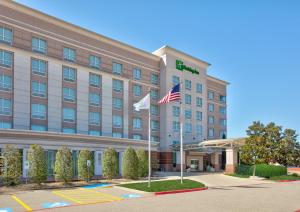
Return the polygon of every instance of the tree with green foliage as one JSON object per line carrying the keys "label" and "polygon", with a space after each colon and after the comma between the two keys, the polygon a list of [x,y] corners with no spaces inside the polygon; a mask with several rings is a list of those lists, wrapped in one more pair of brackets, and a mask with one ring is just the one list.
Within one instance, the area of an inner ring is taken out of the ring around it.
{"label": "tree with green foliage", "polygon": [[140,150],[142,149],[136,151],[136,152],[138,159],[138,176],[141,177],[146,177],[148,174],[148,156],[145,150]]}
{"label": "tree with green foliage", "polygon": [[46,181],[47,179],[47,165],[45,157],[44,150],[41,146],[34,144],[35,145],[31,145],[28,152],[28,158],[29,166],[28,175],[29,177],[34,183],[41,184],[41,183]]}
{"label": "tree with green foliage", "polygon": [[139,172],[138,174],[139,163],[137,155],[135,151],[132,147],[130,147],[126,149],[123,155],[122,162],[122,176],[127,179],[138,179]]}
{"label": "tree with green foliage", "polygon": [[20,178],[22,174],[22,160],[21,155],[19,149],[16,148],[10,145],[6,145],[2,152],[2,156],[4,161],[4,168],[2,174],[3,181],[5,185],[17,185],[19,182]]}
{"label": "tree with green foliage", "polygon": [[104,151],[102,163],[102,168],[103,176],[110,180],[117,176],[118,174],[118,160],[117,153],[113,148],[109,148]]}
{"label": "tree with green foliage", "polygon": [[[78,157],[78,177],[83,180],[87,181],[87,182],[93,177],[94,173],[93,155],[92,152],[86,149],[82,150],[81,150]],[[88,161],[90,161],[90,166],[88,166]]]}
{"label": "tree with green foliage", "polygon": [[62,147],[61,149],[57,151],[56,155],[55,166],[54,171],[55,169],[55,179],[58,181],[63,181],[64,183],[65,184],[71,181],[73,176],[72,158],[72,154],[69,148],[65,147]]}

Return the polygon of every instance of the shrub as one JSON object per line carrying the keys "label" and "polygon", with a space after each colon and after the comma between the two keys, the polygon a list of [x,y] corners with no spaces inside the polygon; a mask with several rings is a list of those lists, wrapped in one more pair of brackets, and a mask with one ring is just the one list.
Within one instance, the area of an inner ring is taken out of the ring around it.
{"label": "shrub", "polygon": [[110,180],[118,175],[118,160],[117,153],[114,149],[110,148],[109,148],[104,151],[102,163],[102,168],[103,176]]}
{"label": "shrub", "polygon": [[19,183],[20,178],[22,174],[22,162],[21,155],[18,149],[10,145],[7,145],[3,150],[2,155],[4,158],[4,169],[2,175],[3,180],[5,185],[15,185]]}
{"label": "shrub", "polygon": [[138,174],[139,163],[137,155],[134,149],[130,147],[125,150],[122,161],[122,176],[127,179],[138,179],[138,178],[139,172]]}
{"label": "shrub", "polygon": [[66,147],[62,147],[61,149],[57,151],[56,155],[55,166],[55,179],[59,181],[60,180],[61,180],[65,183],[71,182],[73,174],[72,161],[72,155],[70,150]]}
{"label": "shrub", "polygon": [[[268,178],[275,176],[287,175],[287,168],[283,166],[270,165],[266,164],[257,164],[256,167],[256,176]],[[252,175],[254,166],[242,165],[241,165],[237,167],[236,172],[237,174],[246,175]]]}
{"label": "shrub", "polygon": [[28,153],[28,158],[29,166],[28,175],[32,181],[38,184],[40,184],[45,181],[47,180],[47,164],[45,159],[44,150],[41,146],[37,145],[33,144],[35,145],[31,145],[29,150]]}
{"label": "shrub", "polygon": [[[81,150],[78,157],[78,176],[80,179],[88,181],[93,177],[94,173],[93,156],[92,152],[88,150]],[[89,168],[87,165],[87,161],[90,160],[91,162],[91,164]]]}
{"label": "shrub", "polygon": [[148,156],[146,152],[147,151],[142,150],[138,150],[136,153],[138,158],[138,176],[141,177],[146,177],[148,174]]}

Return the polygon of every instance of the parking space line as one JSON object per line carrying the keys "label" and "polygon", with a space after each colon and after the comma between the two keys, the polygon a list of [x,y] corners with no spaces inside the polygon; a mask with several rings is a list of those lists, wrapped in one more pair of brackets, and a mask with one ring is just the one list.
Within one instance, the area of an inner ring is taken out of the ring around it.
{"label": "parking space line", "polygon": [[24,202],[14,195],[10,196],[22,206],[27,210],[25,211],[32,211],[32,209],[25,203]]}
{"label": "parking space line", "polygon": [[[108,194],[106,194],[104,193],[91,190],[88,190],[90,192],[95,194],[99,194],[97,195],[101,194],[101,195],[110,199],[117,200],[122,200],[122,198]],[[82,189],[80,190],[87,190],[87,189],[80,188]]]}
{"label": "parking space line", "polygon": [[80,205],[80,201],[77,200],[72,198],[60,193],[59,191],[53,191],[53,193],[59,196],[72,201],[76,203],[79,203]]}

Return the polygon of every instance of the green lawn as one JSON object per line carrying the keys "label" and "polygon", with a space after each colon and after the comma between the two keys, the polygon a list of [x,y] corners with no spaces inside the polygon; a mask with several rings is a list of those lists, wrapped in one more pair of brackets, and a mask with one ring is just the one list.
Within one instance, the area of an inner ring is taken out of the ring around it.
{"label": "green lawn", "polygon": [[283,175],[281,176],[276,176],[268,178],[271,180],[276,180],[274,181],[281,180],[300,180],[300,176],[292,175]]}
{"label": "green lawn", "polygon": [[148,188],[148,182],[142,183],[137,183],[123,184],[117,186],[119,186],[132,189],[144,191],[149,192],[155,192],[168,191],[185,189],[200,188],[206,187],[205,186],[205,185],[199,182],[191,180],[185,179],[183,180],[183,184],[181,184],[180,180],[173,180],[157,181],[153,181],[151,182],[151,186],[152,187]]}

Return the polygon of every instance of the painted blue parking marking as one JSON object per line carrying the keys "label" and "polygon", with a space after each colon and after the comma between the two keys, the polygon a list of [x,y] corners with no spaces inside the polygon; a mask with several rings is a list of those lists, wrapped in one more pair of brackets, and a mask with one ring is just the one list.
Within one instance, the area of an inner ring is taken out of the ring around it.
{"label": "painted blue parking marking", "polygon": [[0,212],[12,212],[14,211],[10,208],[0,208]]}
{"label": "painted blue parking marking", "polygon": [[58,207],[69,206],[70,204],[66,202],[54,202],[52,203],[45,203],[43,204],[43,208],[51,208]]}
{"label": "painted blue parking marking", "polygon": [[139,194],[125,194],[121,196],[123,197],[122,198],[128,199],[135,198],[139,198],[143,196]]}
{"label": "painted blue parking marking", "polygon": [[111,186],[113,184],[107,183],[98,183],[100,184],[95,184],[84,186],[83,187],[83,188],[90,189],[98,188],[103,187]]}

